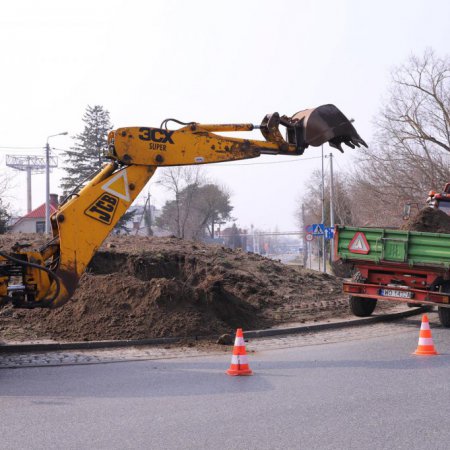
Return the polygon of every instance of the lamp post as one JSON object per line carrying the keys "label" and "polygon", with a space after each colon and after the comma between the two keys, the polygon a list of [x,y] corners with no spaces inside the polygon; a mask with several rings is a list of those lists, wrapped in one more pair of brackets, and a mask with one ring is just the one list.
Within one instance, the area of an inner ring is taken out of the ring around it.
{"label": "lamp post", "polygon": [[[334,215],[334,188],[333,165],[333,154],[331,153],[329,154],[330,162],[330,228],[334,229],[335,224]],[[334,238],[332,236],[330,246],[330,264],[331,266],[333,256],[334,246]],[[348,121],[351,123],[355,122],[355,119],[352,118]],[[323,169],[322,171],[322,177],[323,175]]]}
{"label": "lamp post", "polygon": [[46,147],[45,160],[46,185],[46,193],[45,214],[45,233],[48,234],[50,233],[50,152],[49,139],[56,136],[67,135],[69,132],[64,132],[52,135],[47,137]]}

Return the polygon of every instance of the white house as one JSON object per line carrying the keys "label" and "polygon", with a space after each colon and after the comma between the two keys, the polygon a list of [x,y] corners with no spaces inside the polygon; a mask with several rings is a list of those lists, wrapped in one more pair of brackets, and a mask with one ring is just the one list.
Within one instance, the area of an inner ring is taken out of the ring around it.
{"label": "white house", "polygon": [[[16,232],[29,233],[45,233],[45,203],[44,203],[24,216],[20,218],[11,226],[10,231],[16,233]],[[54,213],[58,207],[58,194],[50,194],[50,214]]]}

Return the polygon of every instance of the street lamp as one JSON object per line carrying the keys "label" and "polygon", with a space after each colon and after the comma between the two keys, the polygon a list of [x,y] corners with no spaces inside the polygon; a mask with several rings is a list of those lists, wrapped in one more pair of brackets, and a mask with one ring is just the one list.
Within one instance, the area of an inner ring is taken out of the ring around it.
{"label": "street lamp", "polygon": [[49,139],[56,136],[67,135],[69,132],[63,132],[57,134],[51,135],[47,137],[46,148],[46,188],[46,192],[45,215],[45,233],[48,234],[50,233],[50,152]]}

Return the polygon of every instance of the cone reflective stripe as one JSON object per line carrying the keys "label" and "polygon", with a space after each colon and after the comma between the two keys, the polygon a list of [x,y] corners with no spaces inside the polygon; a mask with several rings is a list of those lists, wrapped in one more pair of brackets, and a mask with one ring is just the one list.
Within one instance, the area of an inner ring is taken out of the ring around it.
{"label": "cone reflective stripe", "polygon": [[245,347],[245,342],[243,337],[240,337],[236,336],[234,346],[237,347]]}
{"label": "cone reflective stripe", "polygon": [[425,313],[422,318],[421,329],[420,327],[418,346],[414,354],[419,355],[436,355],[438,354],[434,346],[434,343],[432,338],[431,331],[428,318]]}
{"label": "cone reflective stripe", "polygon": [[237,329],[235,341],[230,368],[227,370],[227,374],[234,376],[252,375],[252,371],[249,367],[248,362],[248,358],[246,352],[245,343],[242,328]]}
{"label": "cone reflective stripe", "polygon": [[247,365],[248,367],[248,356],[246,355],[234,355],[233,353],[231,363],[233,365],[243,366],[241,365]]}

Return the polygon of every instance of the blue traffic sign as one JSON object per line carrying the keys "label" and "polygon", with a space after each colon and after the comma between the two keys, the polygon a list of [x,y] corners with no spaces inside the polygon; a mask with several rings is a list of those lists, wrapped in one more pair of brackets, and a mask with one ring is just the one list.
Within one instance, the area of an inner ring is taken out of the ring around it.
{"label": "blue traffic sign", "polygon": [[334,235],[334,228],[330,227],[326,227],[324,230],[324,236],[326,240],[329,240],[333,239]]}
{"label": "blue traffic sign", "polygon": [[312,234],[315,236],[323,236],[325,228],[323,223],[319,223],[317,224],[312,224]]}

